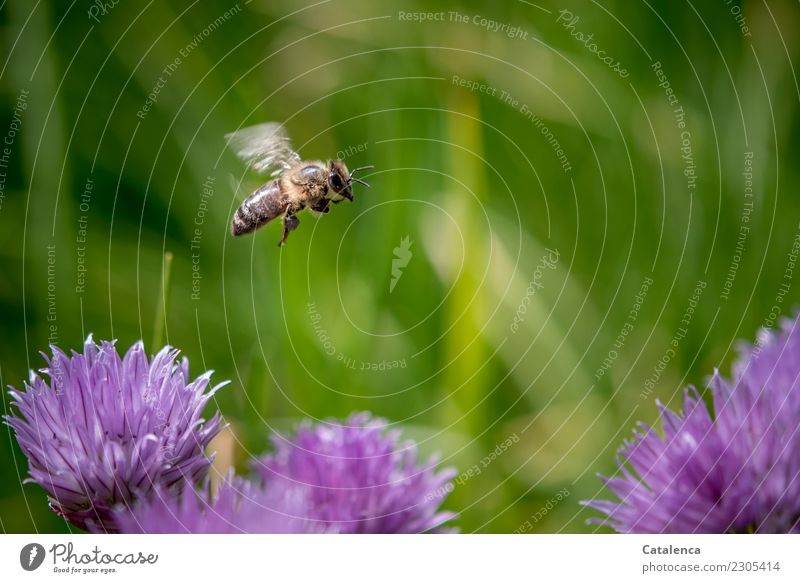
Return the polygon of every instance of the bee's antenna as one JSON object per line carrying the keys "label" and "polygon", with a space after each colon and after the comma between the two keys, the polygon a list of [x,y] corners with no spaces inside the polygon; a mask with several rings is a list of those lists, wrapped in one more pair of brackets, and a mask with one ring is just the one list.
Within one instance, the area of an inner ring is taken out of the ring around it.
{"label": "bee's antenna", "polygon": [[370,185],[361,179],[355,178],[351,176],[351,181],[355,181],[367,187],[370,187]]}
{"label": "bee's antenna", "polygon": [[362,170],[370,169],[374,168],[374,165],[366,165],[368,166],[357,167],[350,171],[350,176],[352,177],[355,172]]}

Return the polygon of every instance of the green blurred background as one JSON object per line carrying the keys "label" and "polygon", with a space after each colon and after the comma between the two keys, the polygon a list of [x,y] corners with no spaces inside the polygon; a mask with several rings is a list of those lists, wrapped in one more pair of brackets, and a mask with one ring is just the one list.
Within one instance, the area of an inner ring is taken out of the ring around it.
{"label": "green blurred background", "polygon": [[[196,375],[209,368],[232,383],[215,402],[233,428],[219,443],[220,460],[246,470],[248,459],[266,448],[268,431],[287,429],[303,417],[326,418],[366,409],[386,418],[465,475],[446,502],[464,532],[594,532],[578,502],[603,491],[595,474],[613,472],[615,450],[638,421],[656,422],[656,397],[676,408],[685,384],[702,385],[715,366],[728,371],[738,338],[754,339],[757,329],[792,311],[800,293],[791,255],[800,220],[797,59],[800,10],[796,2],[495,2],[239,1],[134,3],[3,1],[0,139],[9,139],[0,202],[0,371],[3,385],[20,386],[50,341],[78,350],[86,334],[117,339],[123,349],[142,337],[151,351],[157,322],[163,322],[162,339],[184,351]],[[269,225],[254,236],[232,239],[227,226],[239,199],[231,184],[241,181],[243,193],[260,184],[225,146],[224,133],[269,119],[284,122],[303,158],[343,157],[350,167],[371,163],[370,190],[355,185],[356,199],[318,220],[306,213],[284,249],[276,248],[280,226]],[[41,488],[22,484],[27,463],[5,426],[0,441],[0,529],[5,532],[66,532],[69,528],[49,511]],[[408,236],[411,257],[390,292],[395,249]],[[165,251],[173,255],[164,319],[158,319]],[[654,64],[659,62],[678,103],[670,103]],[[598,51],[619,61],[623,75],[599,60]],[[442,13],[422,23],[408,14]],[[674,108],[683,107],[685,128],[679,128]]]}

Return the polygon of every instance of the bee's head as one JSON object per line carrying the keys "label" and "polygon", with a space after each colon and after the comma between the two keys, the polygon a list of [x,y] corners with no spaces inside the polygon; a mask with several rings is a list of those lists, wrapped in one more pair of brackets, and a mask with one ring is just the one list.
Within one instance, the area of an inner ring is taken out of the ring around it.
{"label": "bee's head", "polygon": [[345,198],[352,201],[353,197],[351,186],[352,181],[357,182],[369,187],[369,184],[353,176],[358,171],[366,169],[373,168],[373,166],[365,166],[353,169],[353,171],[349,172],[344,162],[340,160],[332,160],[329,164],[329,168],[328,185],[331,190]]}

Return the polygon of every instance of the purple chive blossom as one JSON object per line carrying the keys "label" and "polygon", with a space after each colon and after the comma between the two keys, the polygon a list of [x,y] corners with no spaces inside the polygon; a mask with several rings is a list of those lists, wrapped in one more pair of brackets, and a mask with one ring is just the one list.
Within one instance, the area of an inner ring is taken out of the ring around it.
{"label": "purple chive blossom", "polygon": [[116,530],[110,510],[118,503],[130,504],[137,496],[146,494],[155,485],[167,488],[180,487],[184,480],[197,481],[205,475],[211,460],[204,453],[205,448],[221,428],[218,414],[205,424],[200,416],[207,402],[222,384],[208,391],[210,371],[190,382],[187,359],[176,363],[177,350],[166,347],[148,361],[142,342],[135,343],[121,359],[113,342],[94,343],[91,336],[85,341],[83,354],[73,352],[71,357],[52,345],[52,357],[43,354],[48,366],[40,371],[48,380],[32,372],[24,391],[10,390],[17,413],[4,419],[14,430],[20,446],[29,460],[29,480],[38,484],[48,492],[51,509],[79,527],[86,529],[89,522],[109,531]]}
{"label": "purple chive blossom", "polygon": [[115,511],[115,519],[120,532],[128,534],[187,534],[237,534],[241,533],[282,534],[321,532],[318,526],[299,518],[304,500],[302,492],[273,492],[236,476],[221,483],[217,492],[211,496],[208,480],[196,490],[190,483],[180,491],[163,491],[160,487],[146,500],[139,501],[131,507],[118,507]]}
{"label": "purple chive blossom", "polygon": [[756,346],[741,346],[739,358],[733,368],[733,380],[727,382],[716,371],[710,382],[713,416],[693,388],[686,392],[682,414],[675,414],[659,403],[663,424],[663,437],[642,424],[634,438],[619,450],[621,476],[603,480],[620,501],[596,500],[585,504],[607,514],[606,523],[621,532],[707,533],[744,532],[773,533],[800,533],[800,343],[800,326],[797,319],[784,319],[778,332],[763,332]]}
{"label": "purple chive blossom", "polygon": [[448,485],[455,473],[451,468],[435,472],[436,460],[432,459],[422,465],[417,462],[416,444],[412,441],[399,442],[399,432],[386,430],[386,420],[372,419],[368,413],[352,414],[345,422],[327,422],[313,426],[308,423],[301,425],[293,438],[273,437],[275,452],[256,461],[254,467],[267,485],[288,491],[300,488],[308,498],[303,517],[334,532],[349,533],[418,533],[440,530],[443,524],[454,517],[452,513],[438,511],[444,496],[449,490]]}

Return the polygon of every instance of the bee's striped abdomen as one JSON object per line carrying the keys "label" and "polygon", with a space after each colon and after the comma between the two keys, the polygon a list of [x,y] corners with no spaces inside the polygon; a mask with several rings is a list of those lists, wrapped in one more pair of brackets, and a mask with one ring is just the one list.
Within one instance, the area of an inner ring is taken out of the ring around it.
{"label": "bee's striped abdomen", "polygon": [[281,215],[286,211],[288,203],[281,190],[279,180],[271,181],[254,192],[244,201],[234,214],[231,224],[231,231],[234,237],[252,232],[265,224]]}

